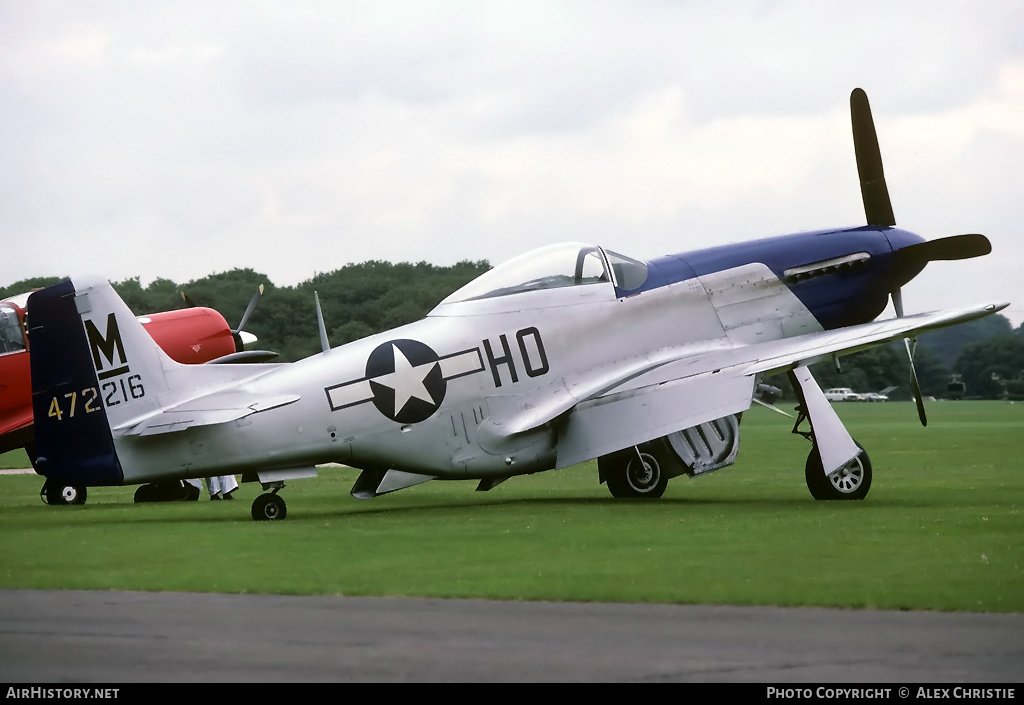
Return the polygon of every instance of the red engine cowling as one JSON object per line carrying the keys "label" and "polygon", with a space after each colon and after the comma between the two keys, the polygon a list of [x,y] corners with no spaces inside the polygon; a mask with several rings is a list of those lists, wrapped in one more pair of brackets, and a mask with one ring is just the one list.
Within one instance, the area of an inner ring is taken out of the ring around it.
{"label": "red engine cowling", "polygon": [[201,307],[194,307],[179,310],[152,314],[138,317],[144,327],[162,349],[175,361],[186,364],[200,364],[236,352],[236,346],[231,330],[223,316],[213,309]]}

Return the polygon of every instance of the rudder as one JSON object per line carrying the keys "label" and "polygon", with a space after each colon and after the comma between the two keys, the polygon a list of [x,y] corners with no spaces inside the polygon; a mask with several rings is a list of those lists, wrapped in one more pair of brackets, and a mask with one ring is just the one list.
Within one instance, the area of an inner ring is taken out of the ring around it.
{"label": "rudder", "polygon": [[38,471],[48,478],[61,482],[91,486],[122,484],[124,476],[114,445],[112,430],[146,416],[157,408],[157,395],[166,391],[164,364],[175,365],[160,349],[105,279],[84,278],[64,281],[31,294],[28,301],[28,326]]}
{"label": "rudder", "polygon": [[33,398],[33,409],[38,471],[49,479],[65,483],[91,486],[120,484],[123,476],[99,394],[99,383],[92,363],[84,328],[75,303],[75,287],[69,279],[33,293],[28,300],[28,327]]}

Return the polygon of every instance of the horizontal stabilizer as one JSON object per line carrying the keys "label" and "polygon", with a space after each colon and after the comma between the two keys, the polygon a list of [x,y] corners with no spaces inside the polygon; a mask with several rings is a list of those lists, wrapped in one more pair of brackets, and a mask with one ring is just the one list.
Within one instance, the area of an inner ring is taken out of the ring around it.
{"label": "horizontal stabilizer", "polygon": [[143,436],[180,431],[192,427],[224,423],[248,416],[252,414],[287,405],[299,400],[300,396],[294,394],[258,397],[238,390],[229,390],[203,396],[164,410],[129,426],[115,428],[114,432],[121,432],[125,435],[136,435]]}

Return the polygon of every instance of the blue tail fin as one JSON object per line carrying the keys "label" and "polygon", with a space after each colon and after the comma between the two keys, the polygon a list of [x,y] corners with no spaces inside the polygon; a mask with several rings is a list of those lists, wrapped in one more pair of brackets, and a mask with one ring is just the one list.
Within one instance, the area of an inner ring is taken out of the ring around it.
{"label": "blue tail fin", "polygon": [[[123,473],[115,450],[102,395],[104,385],[99,381],[100,354],[112,360],[117,356],[124,362],[124,353],[115,318],[111,317],[105,333],[101,335],[94,324],[89,331],[79,310],[83,301],[76,298],[75,286],[69,279],[33,293],[28,300],[28,327],[38,471],[49,479],[64,483],[89,486],[118,485],[123,482]],[[106,383],[115,385],[124,380],[123,376]]]}

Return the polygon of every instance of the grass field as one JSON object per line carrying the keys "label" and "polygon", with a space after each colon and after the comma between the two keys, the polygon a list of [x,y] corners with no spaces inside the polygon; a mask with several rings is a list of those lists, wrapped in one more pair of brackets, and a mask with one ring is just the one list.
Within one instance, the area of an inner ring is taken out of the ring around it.
{"label": "grass field", "polygon": [[[85,506],[49,507],[39,500],[40,477],[30,475],[0,475],[0,587],[113,589],[247,593],[392,595],[533,600],[797,605],[1003,612],[1024,612],[1024,404],[989,402],[929,403],[929,427],[920,428],[912,403],[837,405],[849,428],[871,455],[875,473],[871,492],[863,502],[815,502],[802,480],[807,441],[788,433],[793,421],[756,407],[744,417],[743,443],[737,464],[699,479],[672,480],[662,501],[616,501],[597,480],[594,463],[510,480],[487,493],[476,493],[472,482],[432,482],[365,502],[348,495],[356,471],[324,467],[317,479],[296,481],[283,490],[290,512],[284,522],[252,522],[248,510],[259,486],[243,484],[234,501],[163,504],[132,504],[133,488],[91,488]],[[0,466],[24,465],[24,455],[0,455]]]}

